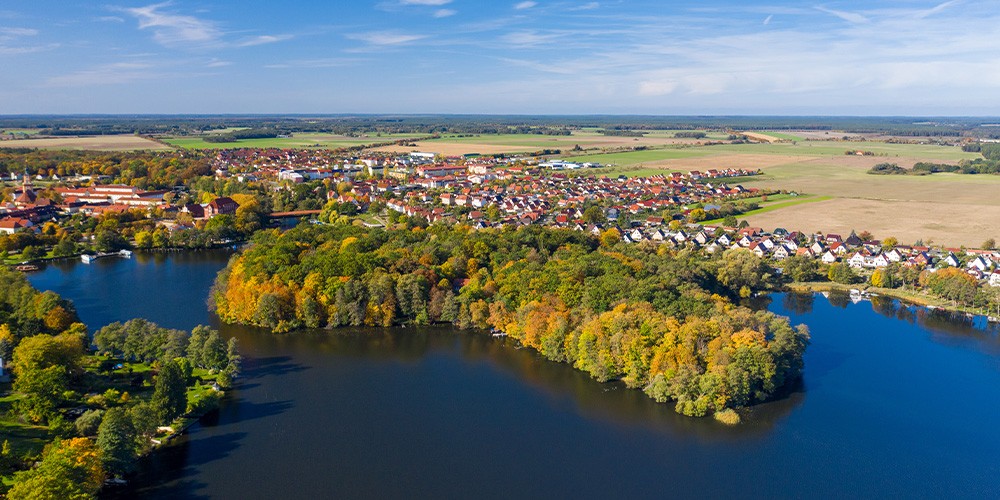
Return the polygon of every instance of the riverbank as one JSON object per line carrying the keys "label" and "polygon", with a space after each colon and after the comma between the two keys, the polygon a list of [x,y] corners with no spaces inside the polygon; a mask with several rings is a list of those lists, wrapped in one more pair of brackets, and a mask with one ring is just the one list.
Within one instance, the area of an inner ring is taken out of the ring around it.
{"label": "riverbank", "polygon": [[852,289],[870,294],[894,298],[910,304],[964,314],[987,315],[983,310],[961,306],[946,300],[918,290],[897,288],[893,289],[877,287],[867,284],[853,284],[847,285],[834,282],[795,282],[785,285],[787,291],[803,293],[828,292],[837,292],[850,293]]}

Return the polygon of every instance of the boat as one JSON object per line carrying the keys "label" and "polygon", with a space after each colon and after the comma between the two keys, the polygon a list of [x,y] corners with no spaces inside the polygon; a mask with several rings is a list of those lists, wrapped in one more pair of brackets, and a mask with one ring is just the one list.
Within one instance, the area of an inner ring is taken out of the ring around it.
{"label": "boat", "polygon": [[80,256],[81,262],[86,263],[88,264],[93,262],[97,258],[95,255],[87,254],[83,254]]}
{"label": "boat", "polygon": [[23,272],[27,272],[36,271],[40,268],[36,265],[30,264],[21,264],[14,267],[15,270]]}
{"label": "boat", "polygon": [[129,250],[123,249],[124,250],[120,250],[119,254],[121,257],[128,258],[132,258],[133,254],[133,252]]}

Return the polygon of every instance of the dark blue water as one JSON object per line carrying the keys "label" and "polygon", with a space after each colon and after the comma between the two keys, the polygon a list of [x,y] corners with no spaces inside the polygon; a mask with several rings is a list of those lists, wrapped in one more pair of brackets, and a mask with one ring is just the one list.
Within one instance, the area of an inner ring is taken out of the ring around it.
{"label": "dark blue water", "polygon": [[[144,461],[142,473],[117,497],[188,498],[455,498],[786,497],[831,498],[877,496],[982,498],[1000,496],[1000,425],[1000,337],[986,323],[901,306],[892,300],[852,304],[842,297],[776,295],[764,306],[812,329],[803,384],[783,399],[756,407],[739,427],[728,428],[709,419],[690,419],[617,384],[598,384],[568,366],[550,362],[502,340],[442,328],[313,332],[278,336],[248,328],[222,327],[224,334],[238,337],[247,357],[245,378],[221,411],[174,444]],[[202,307],[215,270],[224,266],[227,254],[168,255],[163,261],[111,261],[89,268],[82,264],[48,269],[31,277],[37,287],[50,288],[76,301],[81,317],[92,326],[141,314],[166,326],[186,328],[201,323],[217,324]]]}

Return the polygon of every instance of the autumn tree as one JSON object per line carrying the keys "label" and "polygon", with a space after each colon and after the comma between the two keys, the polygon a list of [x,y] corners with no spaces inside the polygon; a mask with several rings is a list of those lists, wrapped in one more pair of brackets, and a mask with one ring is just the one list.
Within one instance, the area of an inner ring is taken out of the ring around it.
{"label": "autumn tree", "polygon": [[54,500],[94,498],[103,483],[105,473],[103,469],[99,450],[92,440],[85,438],[75,438],[63,441],[58,440],[46,447],[40,463],[33,469],[19,473],[15,477],[14,485],[8,493],[8,498],[12,500]]}

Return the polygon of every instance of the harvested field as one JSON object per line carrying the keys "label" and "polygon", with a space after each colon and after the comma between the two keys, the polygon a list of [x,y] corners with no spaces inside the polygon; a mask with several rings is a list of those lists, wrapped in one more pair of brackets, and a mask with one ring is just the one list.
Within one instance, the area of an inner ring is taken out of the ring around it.
{"label": "harvested field", "polygon": [[107,136],[47,138],[0,141],[0,148],[27,148],[50,149],[62,149],[102,151],[153,150],[170,150],[170,147],[142,137],[130,135],[109,135]]}
{"label": "harvested field", "polygon": [[977,247],[988,238],[1000,238],[1000,205],[958,204],[943,204],[930,202],[857,199],[835,199],[789,207],[746,217],[751,225],[767,228],[782,227],[794,230],[847,234],[852,230],[860,231],[868,230],[878,238],[896,236],[903,244],[910,244],[918,240],[951,246]]}
{"label": "harvested field", "polygon": [[741,168],[750,170],[766,168],[816,159],[809,156],[796,156],[769,154],[749,154],[721,154],[697,157],[670,159],[645,163],[645,167],[660,167],[668,171],[677,170],[681,171],[704,170],[715,168]]}
{"label": "harvested field", "polygon": [[775,136],[761,133],[751,132],[739,132],[744,135],[750,138],[758,141],[770,143],[775,142],[780,142],[785,139]]}

